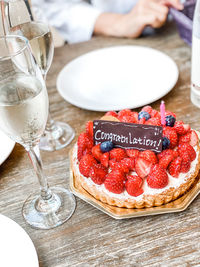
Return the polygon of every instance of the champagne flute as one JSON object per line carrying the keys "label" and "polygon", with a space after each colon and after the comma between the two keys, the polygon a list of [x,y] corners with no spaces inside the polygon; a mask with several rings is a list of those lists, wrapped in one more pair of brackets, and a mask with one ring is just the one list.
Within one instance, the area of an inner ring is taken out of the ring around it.
{"label": "champagne flute", "polygon": [[[47,22],[39,8],[36,8],[35,11],[42,22],[37,22],[32,20],[33,18],[30,7],[28,1],[24,2],[23,0],[7,1],[1,1],[2,15],[2,20],[3,24],[4,34],[13,34],[22,35],[28,39],[30,43],[33,54],[42,73],[45,82],[47,74],[52,62],[54,51],[54,47],[53,42],[52,35]],[[48,120],[44,134],[40,140],[40,149],[48,151],[52,151],[59,150],[63,148],[69,144],[73,139],[75,135],[74,130],[66,123],[54,121],[51,117],[49,112]]]}
{"label": "champagne flute", "polygon": [[76,204],[74,196],[68,191],[61,187],[55,187],[49,188],[47,181],[43,173],[42,167],[42,163],[39,150],[39,142],[44,130],[48,115],[48,97],[43,78],[39,69],[31,53],[27,38],[11,35],[0,38],[0,128],[11,138],[23,146],[28,153],[38,179],[40,187],[40,193],[33,194],[24,202],[22,213],[27,223],[36,228],[43,229],[49,229],[60,225],[70,218],[74,211]]}
{"label": "champagne flute", "polygon": [[[41,71],[45,82],[47,74],[52,62],[54,52],[54,48],[52,36],[51,32],[47,24],[42,22],[30,21],[30,22],[19,25],[20,30],[23,36],[24,36],[29,40],[31,47],[32,52]],[[40,140],[40,150],[53,151],[61,149],[68,145],[73,139],[75,135],[74,131],[68,124],[61,122],[54,121],[51,117],[49,112],[48,120],[45,131],[43,135]]]}

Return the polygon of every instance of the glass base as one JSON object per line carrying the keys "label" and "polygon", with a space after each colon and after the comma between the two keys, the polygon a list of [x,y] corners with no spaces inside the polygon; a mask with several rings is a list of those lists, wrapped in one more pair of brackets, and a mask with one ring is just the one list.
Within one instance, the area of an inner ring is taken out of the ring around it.
{"label": "glass base", "polygon": [[54,122],[52,126],[51,124],[51,128],[46,128],[44,134],[40,139],[40,143],[39,146],[41,150],[50,151],[60,150],[61,149],[67,146],[73,139],[75,135],[75,133],[73,129],[67,124],[62,122]]}
{"label": "glass base", "polygon": [[68,220],[72,215],[74,211],[76,206],[76,202],[75,198],[72,193],[67,190],[63,188],[57,187],[50,188],[52,193],[52,197],[48,200],[43,200],[40,195],[31,195],[25,202],[23,206],[22,213],[25,220],[28,224],[35,228],[40,229],[49,229],[54,228],[62,224]]}

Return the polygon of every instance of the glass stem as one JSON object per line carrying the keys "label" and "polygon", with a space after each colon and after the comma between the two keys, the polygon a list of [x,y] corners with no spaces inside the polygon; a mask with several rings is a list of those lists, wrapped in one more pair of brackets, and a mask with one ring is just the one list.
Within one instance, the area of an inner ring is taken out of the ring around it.
{"label": "glass stem", "polygon": [[36,175],[37,175],[40,186],[41,196],[43,200],[47,200],[51,198],[52,196],[51,190],[50,190],[48,185],[47,180],[43,173],[42,162],[40,155],[39,145],[37,144],[27,148],[26,149],[29,155],[29,157],[34,168]]}
{"label": "glass stem", "polygon": [[[46,130],[50,132],[53,132],[51,131],[55,130],[56,126],[54,121],[51,117],[50,112],[50,108],[49,111],[46,127]],[[46,79],[47,73],[46,72],[42,74],[45,84],[46,86]]]}

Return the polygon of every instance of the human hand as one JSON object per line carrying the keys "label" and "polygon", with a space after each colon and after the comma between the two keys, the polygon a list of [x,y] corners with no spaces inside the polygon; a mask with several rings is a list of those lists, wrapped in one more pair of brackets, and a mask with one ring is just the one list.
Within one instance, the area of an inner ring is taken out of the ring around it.
{"label": "human hand", "polygon": [[146,26],[150,26],[154,28],[158,28],[162,26],[166,21],[169,9],[170,6],[178,9],[182,9],[183,7],[179,0],[139,0],[132,10],[127,14],[121,14],[105,13],[101,14],[97,21],[94,29],[94,33],[99,34],[110,36],[120,37],[135,38],[140,36]]}

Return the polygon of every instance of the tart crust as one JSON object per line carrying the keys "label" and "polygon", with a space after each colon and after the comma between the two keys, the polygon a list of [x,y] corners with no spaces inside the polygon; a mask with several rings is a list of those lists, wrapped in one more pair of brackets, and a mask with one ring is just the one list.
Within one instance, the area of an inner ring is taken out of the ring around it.
{"label": "tart crust", "polygon": [[[76,165],[78,161],[74,156],[74,152],[76,144],[75,144],[70,155],[71,167],[73,174],[76,178],[77,182],[89,193],[95,198],[105,203],[113,206],[129,208],[142,208],[149,207],[160,206],[169,202],[175,200],[185,193],[193,184],[197,178],[199,172],[200,166],[200,153],[198,153],[198,159],[195,170],[190,177],[177,188],[171,187],[160,193],[152,195],[144,194],[142,198],[138,200],[131,197],[131,196],[124,199],[120,199],[109,195],[109,192],[99,191],[95,184],[88,185],[85,179],[87,178],[80,174],[77,170]],[[197,144],[197,152],[199,152],[199,144]]]}

